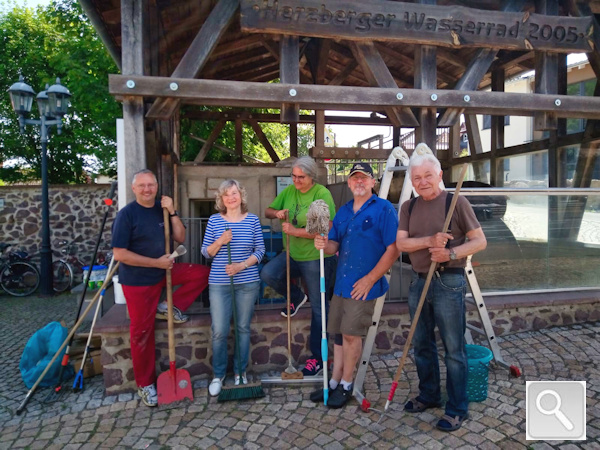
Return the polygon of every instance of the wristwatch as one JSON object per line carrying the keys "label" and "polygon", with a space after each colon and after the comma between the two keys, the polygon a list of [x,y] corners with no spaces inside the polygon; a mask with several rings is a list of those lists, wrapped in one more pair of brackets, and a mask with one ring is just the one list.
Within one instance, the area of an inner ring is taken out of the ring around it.
{"label": "wristwatch", "polygon": [[243,261],[243,262],[245,269],[248,269],[249,267],[246,261]]}
{"label": "wristwatch", "polygon": [[170,217],[178,216],[178,212],[176,210],[173,214],[169,214],[169,218]]}
{"label": "wristwatch", "polygon": [[450,260],[456,260],[457,258],[457,256],[453,248],[449,249],[449,256]]}

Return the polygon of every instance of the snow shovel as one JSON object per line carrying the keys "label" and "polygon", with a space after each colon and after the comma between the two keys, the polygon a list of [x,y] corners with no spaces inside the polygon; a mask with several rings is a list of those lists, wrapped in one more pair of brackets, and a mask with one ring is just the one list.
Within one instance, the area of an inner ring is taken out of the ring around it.
{"label": "snow shovel", "polygon": [[[166,286],[168,311],[168,331],[169,371],[163,373],[158,377],[157,382],[158,404],[167,404],[182,400],[186,398],[193,400],[193,394],[191,381],[189,372],[184,369],[177,369],[174,342],[173,313],[173,301],[172,290],[171,269],[166,269]],[[165,235],[165,252],[170,254],[170,219],[168,210],[163,208]]]}

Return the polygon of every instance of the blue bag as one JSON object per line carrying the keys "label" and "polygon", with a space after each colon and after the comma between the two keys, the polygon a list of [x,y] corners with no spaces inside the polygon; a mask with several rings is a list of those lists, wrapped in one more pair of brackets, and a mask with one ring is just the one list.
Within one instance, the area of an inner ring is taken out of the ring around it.
{"label": "blue bag", "polygon": [[[51,322],[43,328],[35,332],[26,345],[21,358],[19,366],[23,380],[27,388],[31,389],[57,351],[65,341],[68,335],[68,330],[58,322]],[[67,348],[64,348],[54,362],[40,383],[38,387],[47,387],[56,385],[60,380],[58,379],[63,356]],[[74,375],[74,368],[69,364],[65,367],[62,377],[64,381],[70,378]]]}

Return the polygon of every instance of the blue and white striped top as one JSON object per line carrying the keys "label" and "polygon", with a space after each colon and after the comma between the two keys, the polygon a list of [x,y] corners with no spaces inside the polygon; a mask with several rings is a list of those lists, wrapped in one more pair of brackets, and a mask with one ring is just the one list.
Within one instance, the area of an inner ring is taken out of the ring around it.
{"label": "blue and white striped top", "polygon": [[[232,230],[231,253],[232,262],[243,262],[253,254],[260,264],[265,252],[265,246],[260,221],[256,215],[250,214],[240,222],[229,222],[224,219],[221,214],[214,214],[209,218],[202,245],[201,252],[206,258],[210,259],[207,249],[228,229]],[[209,278],[209,284],[230,284],[230,278],[225,271],[225,267],[228,263],[227,245],[223,245],[214,257],[211,267]],[[258,263],[246,268],[234,275],[234,283],[239,284],[259,281]]]}

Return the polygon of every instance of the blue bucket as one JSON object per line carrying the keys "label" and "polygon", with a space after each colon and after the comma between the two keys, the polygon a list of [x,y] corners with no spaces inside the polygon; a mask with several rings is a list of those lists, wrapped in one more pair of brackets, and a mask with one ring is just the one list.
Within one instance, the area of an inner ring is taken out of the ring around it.
{"label": "blue bucket", "polygon": [[466,350],[468,361],[468,372],[467,391],[469,402],[479,402],[483,401],[487,398],[488,388],[488,375],[489,363],[493,358],[493,354],[491,350],[485,347],[476,345],[466,345]]}

